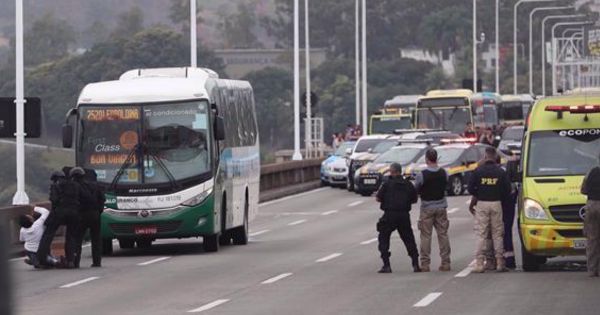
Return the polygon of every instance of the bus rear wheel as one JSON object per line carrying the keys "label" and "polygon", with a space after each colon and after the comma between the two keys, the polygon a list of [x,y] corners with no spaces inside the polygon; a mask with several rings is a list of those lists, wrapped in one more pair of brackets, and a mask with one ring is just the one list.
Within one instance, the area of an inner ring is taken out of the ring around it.
{"label": "bus rear wheel", "polygon": [[203,237],[203,248],[205,252],[217,252],[219,249],[219,234],[215,234],[211,235],[208,235]]}

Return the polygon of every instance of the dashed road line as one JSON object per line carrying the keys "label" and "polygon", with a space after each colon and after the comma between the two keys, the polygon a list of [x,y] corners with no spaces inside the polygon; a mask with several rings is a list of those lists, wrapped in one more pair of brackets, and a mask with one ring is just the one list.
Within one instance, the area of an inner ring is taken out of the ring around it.
{"label": "dashed road line", "polygon": [[470,199],[465,202],[466,205],[470,205],[471,201]]}
{"label": "dashed road line", "polygon": [[321,215],[326,216],[337,213],[339,211],[337,210],[330,210],[332,211],[328,211],[321,213]]}
{"label": "dashed road line", "polygon": [[360,243],[360,245],[365,245],[373,243],[377,241],[379,239],[377,238],[373,238],[368,240],[367,240]]}
{"label": "dashed road line", "polygon": [[198,313],[209,310],[230,301],[229,299],[220,299],[204,305],[198,308],[188,311],[188,313]]}
{"label": "dashed road line", "polygon": [[261,283],[262,284],[271,284],[288,277],[294,274],[292,273],[284,273],[266,280]]}
{"label": "dashed road line", "polygon": [[327,187],[322,187],[324,188],[320,188],[303,193],[285,197],[278,199],[262,203],[259,204],[259,207],[268,206],[273,204],[282,202],[288,200],[304,196],[316,193],[325,190],[330,189]]}
{"label": "dashed road line", "polygon": [[333,254],[326,256],[316,260],[315,262],[319,263],[321,262],[325,262],[336,258],[342,255],[342,253],[333,253]]}
{"label": "dashed road line", "polygon": [[363,203],[364,203],[364,200],[358,200],[360,201],[356,201],[351,203],[346,206],[350,207],[354,207]]}
{"label": "dashed road line", "polygon": [[9,259],[10,262],[20,261],[25,259],[27,257],[19,257],[17,258]]}
{"label": "dashed road line", "polygon": [[164,256],[166,257],[162,257],[148,261],[136,264],[139,266],[145,266],[149,265],[166,260],[172,258],[169,256]]}
{"label": "dashed road line", "polygon": [[60,288],[69,288],[77,286],[83,284],[99,279],[99,277],[90,277],[88,278],[74,282],[60,286]]}
{"label": "dashed road line", "polygon": [[288,226],[293,226],[301,224],[306,222],[308,220],[306,220],[302,219],[304,220],[293,221],[295,222],[288,223]]}
{"label": "dashed road line", "polygon": [[454,277],[458,278],[462,278],[466,277],[473,271],[474,267],[476,261],[474,259],[466,268],[454,276]]}
{"label": "dashed road line", "polygon": [[413,307],[425,307],[429,305],[442,295],[442,292],[434,292],[429,294],[422,299],[420,301],[413,305]]}
{"label": "dashed road line", "polygon": [[250,233],[249,236],[252,237],[264,234],[270,231],[271,230],[265,229],[267,230],[262,230],[255,232]]}
{"label": "dashed road line", "polygon": [[446,212],[449,214],[451,214],[456,212],[461,209],[459,208],[452,208]]}

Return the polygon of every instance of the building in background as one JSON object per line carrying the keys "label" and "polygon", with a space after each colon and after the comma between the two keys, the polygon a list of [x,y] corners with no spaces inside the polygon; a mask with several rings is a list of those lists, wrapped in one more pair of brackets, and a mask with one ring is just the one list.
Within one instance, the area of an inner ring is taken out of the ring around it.
{"label": "building in background", "polygon": [[403,58],[426,62],[439,66],[441,66],[444,72],[448,76],[453,76],[455,72],[455,54],[448,54],[446,55],[441,52],[436,53],[432,53],[427,51],[423,49],[414,47],[415,48],[400,48],[400,56]]}

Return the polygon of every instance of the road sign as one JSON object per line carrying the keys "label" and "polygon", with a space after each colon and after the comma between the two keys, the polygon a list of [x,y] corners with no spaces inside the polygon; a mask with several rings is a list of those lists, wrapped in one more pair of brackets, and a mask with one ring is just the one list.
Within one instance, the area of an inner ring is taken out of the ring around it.
{"label": "road sign", "polygon": [[[28,97],[24,106],[25,124],[25,132],[27,138],[39,138],[41,135],[41,102],[39,98],[35,97]],[[16,131],[16,105],[14,102],[15,98],[4,97],[0,97],[0,138],[13,138]]]}

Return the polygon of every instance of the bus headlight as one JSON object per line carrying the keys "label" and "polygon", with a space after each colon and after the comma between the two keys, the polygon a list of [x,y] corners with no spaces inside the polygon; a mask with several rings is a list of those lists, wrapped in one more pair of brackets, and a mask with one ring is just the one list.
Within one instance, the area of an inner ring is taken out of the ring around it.
{"label": "bus headlight", "polygon": [[211,188],[189,199],[182,203],[182,205],[191,207],[194,206],[198,205],[204,201],[212,192],[212,188]]}
{"label": "bus headlight", "polygon": [[545,211],[541,205],[537,202],[531,199],[526,199],[524,203],[524,214],[526,218],[536,220],[548,220],[548,217]]}

